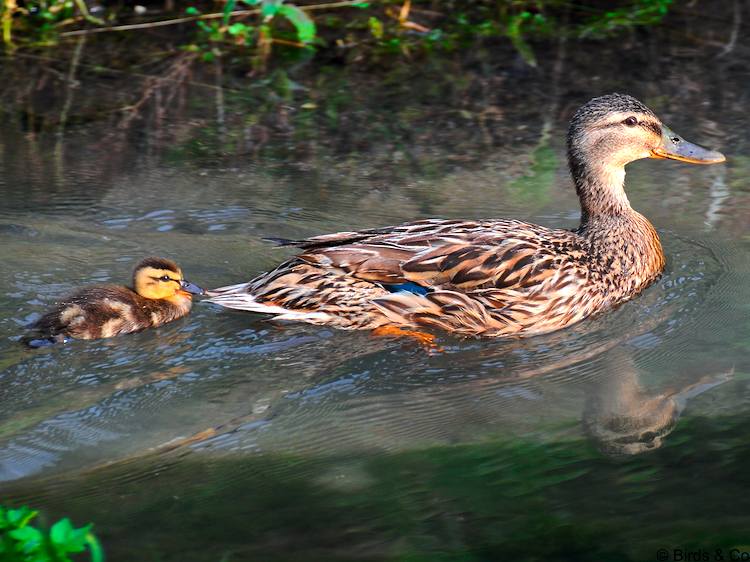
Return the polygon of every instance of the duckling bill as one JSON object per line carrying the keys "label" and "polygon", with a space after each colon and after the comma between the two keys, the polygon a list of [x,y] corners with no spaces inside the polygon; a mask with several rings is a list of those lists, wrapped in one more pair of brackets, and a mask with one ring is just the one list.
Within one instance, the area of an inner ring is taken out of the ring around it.
{"label": "duckling bill", "polygon": [[192,295],[202,295],[204,290],[185,279],[179,266],[174,262],[164,258],[150,257],[140,261],[133,271],[133,288],[109,284],[85,287],[64,298],[59,304],[31,326],[39,338],[26,341],[32,348],[72,339],[93,339],[106,338],[159,326],[187,315],[192,308]]}

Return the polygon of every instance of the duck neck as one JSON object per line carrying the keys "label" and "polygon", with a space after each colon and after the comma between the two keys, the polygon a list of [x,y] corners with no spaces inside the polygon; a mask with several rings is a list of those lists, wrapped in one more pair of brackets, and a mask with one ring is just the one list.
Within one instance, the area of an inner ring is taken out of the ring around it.
{"label": "duck neck", "polygon": [[608,259],[608,271],[627,280],[626,293],[638,290],[655,279],[664,268],[665,259],[658,235],[649,221],[640,214],[632,209],[624,190],[625,166],[607,164],[602,162],[590,163],[571,158],[570,164],[581,206],[581,223],[577,233],[590,241],[593,252]]}
{"label": "duck neck", "polygon": [[588,162],[580,158],[570,157],[570,166],[581,207],[581,230],[585,230],[588,226],[592,226],[600,219],[608,219],[626,217],[633,213],[630,203],[624,190],[624,183],[625,173],[624,166],[600,161]]}

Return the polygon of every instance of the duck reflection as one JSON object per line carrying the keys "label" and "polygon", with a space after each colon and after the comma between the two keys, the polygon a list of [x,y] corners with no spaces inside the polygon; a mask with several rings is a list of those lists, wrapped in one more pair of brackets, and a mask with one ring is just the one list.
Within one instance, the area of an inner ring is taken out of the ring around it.
{"label": "duck reflection", "polygon": [[635,455],[662,447],[666,437],[673,431],[689,399],[731,379],[734,371],[704,377],[679,389],[671,389],[660,392],[645,390],[640,383],[638,370],[630,353],[623,349],[616,349],[610,355],[607,360],[611,367],[616,361],[617,371],[609,370],[606,375],[597,379],[588,389],[583,414],[583,425],[586,432],[603,453],[611,455]]}
{"label": "duck reflection", "polygon": [[[619,339],[573,351],[566,346],[546,348],[552,340],[546,339],[543,344],[527,341],[507,342],[491,351],[487,348],[453,347],[443,340],[445,352],[428,356],[416,343],[370,338],[368,353],[352,353],[364,343],[354,343],[362,336],[351,336],[350,345],[339,346],[335,337],[299,349],[287,348],[278,358],[289,365],[301,363],[303,351],[306,383],[272,401],[259,417],[255,411],[231,420],[218,431],[201,431],[206,440],[187,437],[183,443],[204,450],[291,450],[310,455],[330,453],[332,449],[393,450],[429,444],[455,444],[490,437],[497,431],[506,436],[541,432],[554,441],[544,428],[574,416],[580,420],[581,431],[607,456],[635,455],[660,448],[674,429],[689,400],[731,379],[732,371],[696,377],[687,374],[670,376],[671,388],[651,388],[640,380],[644,375],[635,363],[636,351]],[[366,366],[378,365],[377,373],[366,371]],[[398,364],[389,362],[388,357],[399,356]]]}

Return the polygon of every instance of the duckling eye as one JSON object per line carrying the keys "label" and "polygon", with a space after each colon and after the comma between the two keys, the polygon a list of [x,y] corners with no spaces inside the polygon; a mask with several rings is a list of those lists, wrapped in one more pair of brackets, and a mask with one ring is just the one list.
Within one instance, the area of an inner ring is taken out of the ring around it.
{"label": "duckling eye", "polygon": [[167,282],[173,280],[167,275],[165,275],[160,278],[161,281]]}
{"label": "duckling eye", "polygon": [[627,118],[622,122],[627,126],[630,127],[635,127],[638,123],[638,119],[632,116]]}

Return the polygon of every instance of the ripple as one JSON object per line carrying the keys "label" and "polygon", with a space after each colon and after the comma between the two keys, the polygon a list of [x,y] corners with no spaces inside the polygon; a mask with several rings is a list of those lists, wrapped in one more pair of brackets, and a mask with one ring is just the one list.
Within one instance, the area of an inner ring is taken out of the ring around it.
{"label": "ripple", "polygon": [[[128,280],[132,264],[143,255],[163,252],[178,260],[193,280],[210,286],[271,267],[285,254],[259,241],[259,234],[304,235],[343,227],[356,217],[359,202],[356,190],[330,207],[314,207],[255,177],[230,192],[229,177],[220,180],[209,202],[196,197],[179,176],[145,179],[130,198],[111,190],[90,209],[93,222],[8,219],[7,234],[14,238],[12,251],[0,249],[0,258],[11,266],[0,275],[2,318],[0,397],[6,406],[0,416],[0,476],[7,480],[76,473],[112,463],[186,450],[203,456],[273,452],[331,455],[349,451],[396,450],[487,439],[494,435],[533,432],[553,436],[559,427],[582,434],[581,418],[592,393],[614,377],[635,377],[643,391],[657,394],[670,385],[684,387],[742,361],[741,347],[729,352],[716,342],[738,341],[732,330],[746,314],[743,280],[747,271],[746,248],[720,239],[695,239],[666,231],[662,236],[669,259],[667,273],[642,295],[620,307],[564,331],[524,340],[458,340],[439,333],[440,353],[428,353],[417,344],[305,325],[278,327],[255,315],[227,312],[199,302],[190,317],[156,330],[100,342],[82,342],[33,354],[16,347],[19,326],[74,287],[84,283]],[[414,212],[407,206],[393,213],[387,206],[357,222],[383,223]],[[569,216],[566,212],[546,212],[539,222],[558,224]],[[171,201],[166,201],[160,181],[170,181],[175,190]]]}

